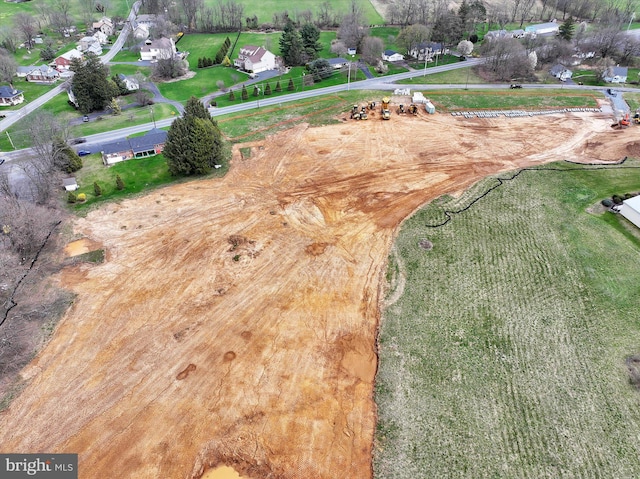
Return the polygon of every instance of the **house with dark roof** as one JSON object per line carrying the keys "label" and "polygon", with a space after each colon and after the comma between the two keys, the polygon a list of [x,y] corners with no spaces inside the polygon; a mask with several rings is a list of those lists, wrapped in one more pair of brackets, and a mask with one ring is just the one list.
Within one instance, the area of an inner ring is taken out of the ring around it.
{"label": "house with dark roof", "polygon": [[607,68],[607,69],[603,77],[604,81],[610,83],[626,83],[628,74],[628,67],[611,66]]}
{"label": "house with dark roof", "polygon": [[26,81],[30,82],[39,83],[51,84],[56,82],[60,77],[60,73],[53,68],[44,64],[38,67],[30,67],[29,71],[26,75]]}
{"label": "house with dark roof", "polygon": [[427,60],[431,61],[435,55],[441,55],[449,53],[449,49],[446,48],[443,43],[433,42],[421,42],[410,49],[408,53],[411,57],[424,61],[426,56]]}
{"label": "house with dark roof", "polygon": [[558,79],[563,82],[572,77],[573,72],[567,68],[562,64],[555,64],[549,71],[550,74]]}
{"label": "house with dark roof", "polygon": [[276,69],[277,63],[277,57],[272,53],[262,47],[248,45],[243,47],[239,51],[238,58],[234,60],[234,65],[235,67],[248,72],[257,73]]}
{"label": "house with dark roof", "polygon": [[383,60],[391,62],[401,61],[404,60],[404,56],[401,54],[393,50],[385,50],[382,55]]}
{"label": "house with dark roof", "polygon": [[349,62],[345,59],[340,57],[336,58],[332,58],[328,59],[327,60],[333,69],[339,69],[347,66]]}
{"label": "house with dark roof", "polygon": [[0,106],[13,106],[21,103],[24,101],[23,92],[14,88],[11,86],[0,86]]}
{"label": "house with dark roof", "polygon": [[144,158],[157,155],[163,151],[167,135],[167,131],[156,129],[152,129],[142,136],[138,137],[122,139],[111,143],[104,144],[101,152],[103,163],[107,166],[123,161],[136,158]]}

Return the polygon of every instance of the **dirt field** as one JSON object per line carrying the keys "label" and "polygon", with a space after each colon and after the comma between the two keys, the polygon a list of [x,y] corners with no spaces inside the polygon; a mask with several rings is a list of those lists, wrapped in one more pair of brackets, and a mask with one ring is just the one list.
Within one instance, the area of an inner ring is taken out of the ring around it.
{"label": "dirt field", "polygon": [[420,205],[444,193],[460,191],[487,174],[554,160],[619,160],[640,129],[613,132],[605,115],[579,114],[530,118],[466,120],[443,115],[368,120],[318,128],[298,127],[254,145],[250,159],[235,156],[229,174],[222,180],[196,181],[162,189],[139,199],[105,206],[76,222],[76,230],[107,249],[105,264],[76,266],[63,272],[59,281],[79,295],[45,350],[22,373],[31,383],[1,417],[0,450],[18,452],[80,452],[80,478],[199,478],[208,469],[225,463],[248,478],[371,478],[371,449],[376,416],[372,393],[376,365],[375,338],[386,263],[396,227]]}

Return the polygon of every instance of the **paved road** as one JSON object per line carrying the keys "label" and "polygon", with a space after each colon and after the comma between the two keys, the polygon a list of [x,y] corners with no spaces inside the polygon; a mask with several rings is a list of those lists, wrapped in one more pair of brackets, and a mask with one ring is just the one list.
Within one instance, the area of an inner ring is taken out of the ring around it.
{"label": "paved road", "polygon": [[[63,85],[58,85],[47,93],[35,99],[4,119],[0,121],[0,132],[4,131],[17,122],[49,101],[56,96],[64,91]],[[126,24],[116,41],[112,46],[110,50],[100,57],[102,62],[106,64],[118,53],[123,46],[130,32],[130,21],[134,20],[141,5],[141,0],[134,2]]]}

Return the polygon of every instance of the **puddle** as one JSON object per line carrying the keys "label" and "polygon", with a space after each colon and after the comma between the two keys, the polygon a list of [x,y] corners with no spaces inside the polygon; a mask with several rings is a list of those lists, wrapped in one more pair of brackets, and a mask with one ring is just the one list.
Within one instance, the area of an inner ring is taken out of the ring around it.
{"label": "puddle", "polygon": [[221,466],[214,469],[205,472],[201,479],[249,479],[244,476],[240,476],[232,467],[226,466]]}
{"label": "puddle", "polygon": [[95,250],[100,249],[101,245],[98,243],[87,238],[83,238],[72,242],[67,245],[64,250],[68,257],[72,257],[87,253]]}

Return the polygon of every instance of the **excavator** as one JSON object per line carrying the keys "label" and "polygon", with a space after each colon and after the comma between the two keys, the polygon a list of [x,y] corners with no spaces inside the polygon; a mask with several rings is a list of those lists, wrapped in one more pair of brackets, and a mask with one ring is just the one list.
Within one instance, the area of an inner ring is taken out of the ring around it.
{"label": "excavator", "polygon": [[618,120],[618,122],[611,125],[612,128],[617,129],[621,129],[629,127],[631,123],[630,118],[630,113],[626,112],[624,116]]}
{"label": "excavator", "polygon": [[381,109],[382,119],[384,120],[388,120],[390,119],[390,115],[389,104],[390,100],[389,97],[384,97],[382,100]]}

